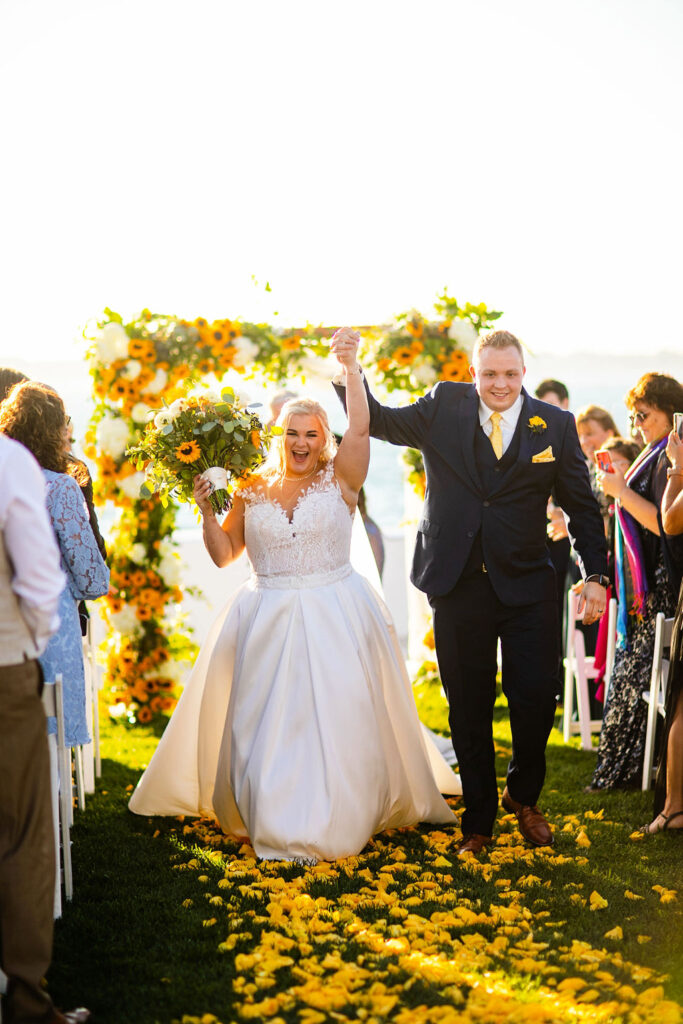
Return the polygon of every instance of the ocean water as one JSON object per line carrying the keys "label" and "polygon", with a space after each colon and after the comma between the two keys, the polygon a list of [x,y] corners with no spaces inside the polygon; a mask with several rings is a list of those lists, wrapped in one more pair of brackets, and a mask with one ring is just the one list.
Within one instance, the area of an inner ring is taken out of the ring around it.
{"label": "ocean water", "polygon": [[[571,408],[575,411],[586,404],[597,404],[609,409],[623,433],[627,430],[627,413],[622,399],[645,371],[667,372],[683,382],[683,352],[655,353],[644,350],[641,355],[620,357],[583,353],[559,356],[548,353],[528,356],[525,385],[531,393],[539,382],[548,377],[564,381],[570,393]],[[372,439],[370,467],[365,487],[369,512],[383,530],[394,531],[399,529],[405,516],[401,449]],[[23,371],[31,378],[49,383],[60,393],[74,424],[77,455],[91,413],[90,380],[85,362],[32,362],[18,356],[3,359],[3,363]],[[345,420],[343,411],[330,385],[323,381],[305,386],[295,382],[291,389],[313,395],[326,408],[334,431],[343,432]],[[253,400],[266,404],[274,389],[257,388],[251,381],[243,384]],[[190,510],[182,509],[177,524],[182,527],[195,527],[196,522]],[[395,395],[390,395],[387,404],[399,404]],[[110,516],[105,513],[102,524],[106,528]]]}

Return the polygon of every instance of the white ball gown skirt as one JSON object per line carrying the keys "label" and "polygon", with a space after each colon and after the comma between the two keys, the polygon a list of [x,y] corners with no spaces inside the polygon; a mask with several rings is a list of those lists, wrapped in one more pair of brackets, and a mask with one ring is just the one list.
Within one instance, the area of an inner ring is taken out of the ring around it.
{"label": "white ball gown skirt", "polygon": [[410,683],[389,613],[368,582],[347,564],[331,572],[293,577],[253,577],[236,592],[214,623],[178,705],[152,759],[129,803],[130,809],[140,815],[209,815],[217,818],[224,832],[250,839],[258,858],[328,860],[359,853],[373,834],[384,829],[426,822],[454,824],[454,815],[440,794],[460,792],[459,781],[420,725]]}

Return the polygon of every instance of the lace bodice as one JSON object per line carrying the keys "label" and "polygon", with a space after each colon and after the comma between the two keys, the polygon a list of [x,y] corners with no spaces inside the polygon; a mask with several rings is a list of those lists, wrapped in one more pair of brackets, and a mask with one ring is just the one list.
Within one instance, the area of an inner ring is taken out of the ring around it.
{"label": "lace bodice", "polygon": [[328,463],[322,473],[300,496],[294,509],[291,523],[284,508],[256,487],[243,490],[239,493],[245,502],[245,540],[247,553],[253,569],[258,576],[296,577],[329,572],[348,565],[352,530],[352,515],[344,500],[335,477],[332,463]]}

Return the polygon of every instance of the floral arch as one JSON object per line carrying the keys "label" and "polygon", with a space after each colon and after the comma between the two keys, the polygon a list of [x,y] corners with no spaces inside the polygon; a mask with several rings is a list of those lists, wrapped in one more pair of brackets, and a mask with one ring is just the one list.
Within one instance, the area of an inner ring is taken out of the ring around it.
{"label": "floral arch", "polygon": [[[125,454],[137,441],[153,413],[204,384],[210,374],[219,379],[233,370],[247,380],[259,376],[276,384],[304,378],[316,361],[327,355],[331,328],[279,329],[271,326],[227,319],[210,322],[200,317],[191,322],[145,310],[128,322],[108,308],[93,329],[83,332],[89,343],[87,354],[93,383],[94,411],[86,433],[85,455],[95,463],[94,488],[96,504],[114,503],[119,515],[109,538],[109,562],[114,592],[103,600],[103,616],[107,624],[105,684],[112,709],[132,722],[147,722],[174,709],[185,663],[194,657],[195,647],[182,625],[182,571],[173,536],[178,505],[139,494],[145,476]],[[445,292],[436,299],[431,319],[414,310],[398,316],[390,326],[362,328],[362,360],[375,386],[384,391],[398,390],[413,400],[426,392],[437,380],[468,380],[471,350],[476,337],[502,315],[483,304],[460,304]],[[420,453],[407,453],[409,476],[416,489],[425,493]]]}

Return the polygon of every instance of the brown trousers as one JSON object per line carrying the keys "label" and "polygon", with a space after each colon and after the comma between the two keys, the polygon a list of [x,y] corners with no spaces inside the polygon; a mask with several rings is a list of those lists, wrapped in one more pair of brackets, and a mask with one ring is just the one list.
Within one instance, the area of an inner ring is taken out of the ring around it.
{"label": "brown trousers", "polygon": [[54,892],[56,871],[50,784],[50,775],[45,713],[41,702],[42,680],[39,665],[33,660],[18,665],[0,666],[0,963],[9,980],[7,993],[3,1000],[3,1021],[7,1024],[42,1024],[53,1019],[55,1009],[40,983],[48,969],[52,953]]}

